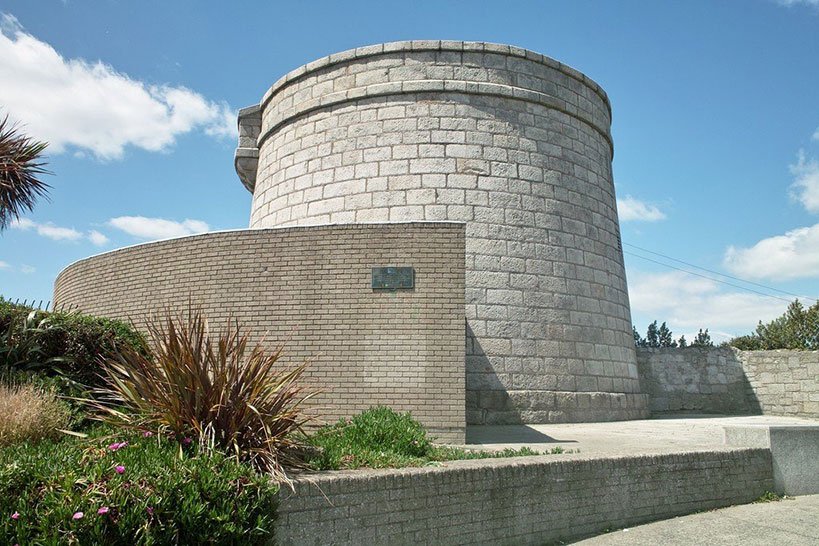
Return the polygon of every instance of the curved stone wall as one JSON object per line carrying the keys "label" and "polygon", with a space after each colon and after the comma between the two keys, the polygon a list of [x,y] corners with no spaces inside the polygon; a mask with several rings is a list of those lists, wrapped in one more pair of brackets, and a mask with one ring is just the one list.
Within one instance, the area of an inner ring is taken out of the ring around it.
{"label": "curved stone wall", "polygon": [[[54,298],[56,308],[66,307],[101,316],[133,320],[138,327],[144,327],[147,317],[167,306],[186,309],[189,299],[203,307],[213,328],[222,325],[229,316],[239,321],[244,330],[273,348],[284,342],[283,356],[287,365],[310,361],[304,378],[323,393],[311,402],[323,422],[333,422],[379,404],[414,413],[441,441],[464,442],[464,225],[455,223],[407,223],[403,224],[325,226],[221,232],[150,243],[117,250],[76,262],[63,270],[55,281]],[[372,266],[409,265],[415,268],[415,289],[388,292],[371,289],[370,280]]]}
{"label": "curved stone wall", "polygon": [[250,227],[427,220],[466,221],[467,419],[470,423],[548,422],[636,418],[647,416],[647,398],[640,393],[611,169],[610,107],[604,91],[584,75],[550,58],[514,47],[480,43],[425,41],[376,45],[332,55],[290,72],[271,87],[257,108],[244,109],[240,117],[240,177],[253,194]]}

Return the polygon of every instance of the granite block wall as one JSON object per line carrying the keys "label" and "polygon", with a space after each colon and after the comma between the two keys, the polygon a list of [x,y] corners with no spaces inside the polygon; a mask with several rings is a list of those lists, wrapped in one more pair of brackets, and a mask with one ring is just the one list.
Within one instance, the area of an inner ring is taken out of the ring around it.
{"label": "granite block wall", "polygon": [[734,414],[747,414],[758,413],[759,408],[754,404],[749,392],[749,386],[739,354],[731,349],[686,347],[682,348],[637,348],[637,358],[643,392],[649,395],[649,407],[653,413],[680,412]]}
{"label": "granite block wall", "polygon": [[446,463],[445,467],[324,473],[295,480],[295,492],[282,488],[275,539],[279,545],[442,544],[485,544],[498,545],[549,544],[635,524],[751,501],[773,488],[773,480],[770,450],[762,448],[600,459],[556,460],[551,456]]}
{"label": "granite block wall", "polygon": [[763,414],[806,417],[819,419],[819,351],[804,351],[777,350],[773,351],[741,351],[739,355],[753,398]]}
{"label": "granite block wall", "polygon": [[273,85],[258,105],[240,112],[240,153],[248,157],[251,137],[256,134],[257,170],[251,174],[245,161],[237,173],[253,194],[250,227],[421,220],[448,220],[466,222],[467,421],[474,424],[534,423],[638,418],[647,416],[647,396],[640,394],[611,168],[613,152],[610,103],[602,89],[583,74],[543,55],[510,46],[477,42],[417,41],[375,45],[331,55],[292,71]]}
{"label": "granite block wall", "polygon": [[676,412],[725,413],[732,414],[761,414],[819,418],[819,351],[776,350],[772,351],[742,351],[730,348],[641,348],[636,351],[643,392],[649,395],[651,411],[655,413]]}
{"label": "granite block wall", "polygon": [[[150,313],[168,305],[185,308],[189,299],[203,307],[214,326],[231,317],[271,348],[285,343],[284,362],[289,365],[310,361],[305,377],[308,385],[324,391],[313,402],[314,410],[324,422],[352,415],[373,405],[386,404],[400,411],[410,411],[442,441],[463,442],[465,423],[464,380],[464,225],[455,223],[407,223],[379,225],[353,225],[231,231],[160,241],[117,250],[76,262],[61,272],[55,283],[54,299],[56,307],[69,306],[91,314],[131,320],[143,327]],[[383,292],[371,288],[371,268],[380,266],[414,266],[415,289]]]}

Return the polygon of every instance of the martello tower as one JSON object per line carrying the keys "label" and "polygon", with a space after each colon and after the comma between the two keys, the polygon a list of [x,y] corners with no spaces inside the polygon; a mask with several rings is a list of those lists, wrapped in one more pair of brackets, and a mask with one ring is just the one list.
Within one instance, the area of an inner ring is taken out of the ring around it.
{"label": "martello tower", "polygon": [[604,91],[585,75],[548,57],[515,47],[476,42],[416,41],[376,45],[334,54],[301,67],[277,80],[258,104],[240,111],[240,140],[235,165],[242,182],[253,195],[250,228],[262,228],[332,224],[450,221],[465,223],[466,419],[469,424],[495,424],[627,419],[647,416],[646,397],[640,393],[612,175],[611,107]]}

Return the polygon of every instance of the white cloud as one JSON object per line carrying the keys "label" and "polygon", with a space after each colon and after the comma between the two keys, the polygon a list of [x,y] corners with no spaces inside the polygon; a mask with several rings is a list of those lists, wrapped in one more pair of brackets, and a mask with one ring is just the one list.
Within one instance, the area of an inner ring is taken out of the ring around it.
{"label": "white cloud", "polygon": [[[727,338],[752,332],[760,320],[767,322],[781,315],[787,307],[787,302],[750,293],[735,291],[724,291],[718,282],[678,272],[660,273],[642,273],[630,271],[628,277],[629,292],[632,314],[667,322],[677,338],[683,333],[690,342],[698,329],[708,328],[714,339]],[[638,330],[644,333],[646,325],[637,323]]]}
{"label": "white cloud", "polygon": [[73,228],[57,226],[50,222],[44,223],[35,222],[27,218],[20,218],[11,222],[10,228],[25,231],[34,231],[39,235],[43,236],[56,241],[70,241],[74,242],[86,239],[96,246],[100,246],[105,244],[109,241],[107,237],[98,231],[92,230],[85,234]]}
{"label": "white cloud", "polygon": [[13,229],[28,230],[36,227],[37,224],[31,220],[27,218],[18,218],[11,221],[10,226]]}
{"label": "white cloud", "polygon": [[8,263],[4,261],[0,261],[0,270],[7,269],[8,269],[11,267]]}
{"label": "white cloud", "polygon": [[84,236],[81,232],[73,228],[69,228],[57,226],[50,222],[44,224],[38,223],[26,218],[22,218],[11,223],[11,228],[26,231],[33,230],[40,235],[56,241],[78,241]]}
{"label": "white cloud", "polygon": [[794,229],[782,235],[762,239],[750,248],[737,248],[733,246],[728,247],[724,259],[724,265],[733,272],[746,278],[784,280],[819,276],[819,223],[812,226]]}
{"label": "white cloud", "polygon": [[797,163],[789,166],[790,172],[794,175],[795,179],[790,188],[792,197],[798,200],[804,206],[807,211],[814,213],[819,213],[819,162],[815,159],[806,159],[804,151],[800,150]]}
{"label": "white cloud", "polygon": [[666,216],[657,206],[641,201],[630,196],[617,200],[618,214],[620,221],[646,221],[651,222],[665,219]]}
{"label": "white cloud", "polygon": [[60,153],[69,148],[85,150],[102,159],[115,159],[121,157],[126,147],[131,146],[151,151],[162,151],[172,146],[178,136],[196,130],[203,130],[206,134],[217,137],[236,136],[236,114],[227,104],[210,101],[190,89],[165,85],[152,85],[132,78],[99,61],[91,62],[79,58],[65,59],[50,45],[27,33],[13,16],[0,13],[0,101],[4,110],[24,125],[26,133],[35,138],[49,141],[49,153]]}
{"label": "white cloud", "polygon": [[90,242],[96,246],[102,246],[108,243],[109,241],[108,237],[96,230],[91,230],[88,234],[88,238]]}
{"label": "white cloud", "polygon": [[123,216],[110,219],[108,224],[138,238],[148,240],[172,238],[206,232],[210,229],[207,223],[199,220],[186,219],[180,222],[159,218],[151,218],[140,216]]}
{"label": "white cloud", "polygon": [[45,224],[37,225],[37,233],[42,236],[58,241],[63,240],[67,240],[74,241],[82,238],[82,233],[72,228],[61,227],[49,223]]}
{"label": "white cloud", "polygon": [[32,266],[24,264],[20,267],[20,271],[24,274],[31,274],[35,272],[36,272],[36,268]]}
{"label": "white cloud", "polygon": [[806,5],[814,7],[819,7],[819,0],[777,0],[778,4],[789,7],[796,5]]}

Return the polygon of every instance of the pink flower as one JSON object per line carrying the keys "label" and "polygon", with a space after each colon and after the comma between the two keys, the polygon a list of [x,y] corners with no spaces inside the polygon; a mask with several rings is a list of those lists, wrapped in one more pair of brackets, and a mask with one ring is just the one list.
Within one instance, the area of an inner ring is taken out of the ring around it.
{"label": "pink flower", "polygon": [[125,467],[122,465],[118,465],[115,467],[115,471],[119,474],[123,474],[125,471]]}
{"label": "pink flower", "polygon": [[18,520],[20,516],[20,514],[16,511],[11,515],[11,519],[16,520]]}
{"label": "pink flower", "polygon": [[154,512],[154,511],[153,507],[150,507],[150,506],[146,508],[147,513],[152,516]]}
{"label": "pink flower", "polygon": [[101,507],[97,510],[98,515],[104,515],[108,513],[109,511],[109,507],[105,506]]}
{"label": "pink flower", "polygon": [[72,517],[73,520],[78,520],[83,518],[84,517],[84,513],[82,512],[75,512]]}
{"label": "pink flower", "polygon": [[125,442],[113,443],[108,446],[109,451],[116,451],[127,446],[129,442]]}
{"label": "pink flower", "polygon": [[142,434],[143,437],[146,438],[151,437],[153,436],[153,432],[149,431],[144,431]]}
{"label": "pink flower", "polygon": [[190,445],[192,443],[192,439],[190,437],[186,437],[182,440],[182,444],[186,446]]}

